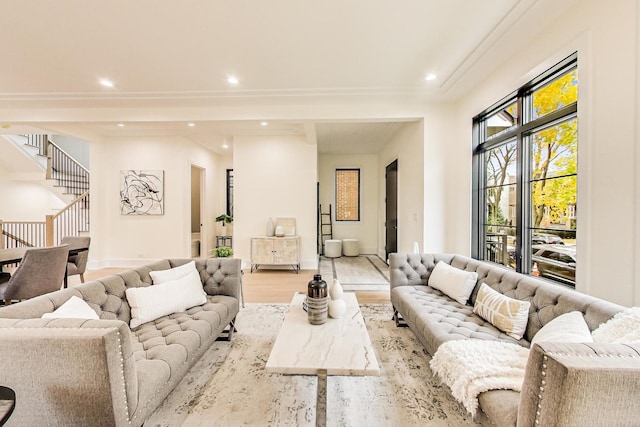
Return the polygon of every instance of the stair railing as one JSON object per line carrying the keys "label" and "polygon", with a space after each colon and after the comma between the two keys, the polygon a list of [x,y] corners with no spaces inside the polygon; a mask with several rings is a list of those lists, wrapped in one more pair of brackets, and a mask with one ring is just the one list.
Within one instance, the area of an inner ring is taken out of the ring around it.
{"label": "stair railing", "polygon": [[59,186],[64,187],[67,193],[78,196],[89,190],[90,174],[88,170],[53,142],[48,140],[47,146],[47,159],[48,157],[46,178],[56,180]]}
{"label": "stair railing", "polygon": [[0,248],[31,247],[39,247],[46,246],[46,222],[5,221],[0,221]]}
{"label": "stair railing", "polygon": [[89,231],[89,205],[90,201],[89,196],[89,191],[86,191],[67,206],[56,214],[46,216],[46,245],[50,246],[59,244],[63,237],[68,236],[77,236]]}
{"label": "stair railing", "polygon": [[37,148],[39,156],[47,156],[47,151],[48,135],[24,135],[27,139],[26,145],[32,146]]}

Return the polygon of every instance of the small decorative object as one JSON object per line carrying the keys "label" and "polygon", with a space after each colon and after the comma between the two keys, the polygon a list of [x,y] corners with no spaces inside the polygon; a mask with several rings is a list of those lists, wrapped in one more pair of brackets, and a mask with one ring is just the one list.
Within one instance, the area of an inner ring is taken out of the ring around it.
{"label": "small decorative object", "polygon": [[329,293],[330,299],[328,309],[328,314],[331,318],[338,319],[343,317],[346,311],[346,303],[343,298],[343,289],[339,280],[335,278],[329,289]]}
{"label": "small decorative object", "polygon": [[230,257],[234,254],[232,248],[224,246],[220,246],[222,247],[217,247],[214,251],[217,257],[221,258],[226,257]]}
{"label": "small decorative object", "polygon": [[315,325],[323,324],[327,321],[329,300],[327,284],[322,278],[320,274],[315,274],[313,279],[308,283],[307,308],[308,317],[310,324]]}
{"label": "small decorative object", "polygon": [[266,229],[266,236],[269,237],[273,237],[275,234],[275,224],[272,218],[269,218],[267,222]]}
{"label": "small decorative object", "polygon": [[285,235],[283,226],[276,226],[275,229],[275,236],[278,237],[282,237]]}
{"label": "small decorative object", "polygon": [[333,299],[329,301],[328,308],[328,314],[331,318],[338,319],[342,318],[346,311],[346,303],[344,299]]}
{"label": "small decorative object", "polygon": [[329,289],[329,294],[331,299],[334,300],[338,300],[342,298],[343,296],[343,289],[339,280],[338,279],[334,279],[332,284]]}

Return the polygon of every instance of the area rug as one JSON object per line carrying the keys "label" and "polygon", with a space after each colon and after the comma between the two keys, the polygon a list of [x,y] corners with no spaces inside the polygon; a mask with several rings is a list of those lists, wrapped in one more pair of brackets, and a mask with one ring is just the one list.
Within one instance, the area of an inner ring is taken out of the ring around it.
{"label": "area rug", "polygon": [[329,277],[338,279],[345,290],[354,290],[363,291],[367,290],[378,291],[389,291],[389,269],[386,263],[380,257],[373,255],[359,255],[361,256],[350,257],[328,258],[324,256],[320,258],[320,272],[324,278]]}
{"label": "area rug", "polygon": [[[148,427],[235,426],[315,426],[316,376],[268,374],[264,371],[266,361],[288,306],[284,304],[247,304],[237,317],[238,332],[232,342],[215,342],[161,406],[144,425]],[[408,328],[397,328],[391,319],[392,310],[389,304],[372,304],[360,306],[382,371],[380,377],[328,377],[327,390],[327,426],[471,426],[476,425],[459,403],[453,399],[447,387],[434,378],[429,367],[430,358]]]}

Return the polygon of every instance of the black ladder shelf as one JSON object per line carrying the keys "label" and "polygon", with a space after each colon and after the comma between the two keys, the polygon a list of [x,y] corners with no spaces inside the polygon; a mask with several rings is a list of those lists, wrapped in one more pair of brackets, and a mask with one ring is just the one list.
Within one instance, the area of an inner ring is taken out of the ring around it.
{"label": "black ladder shelf", "polygon": [[[318,208],[319,210],[319,222],[320,252],[321,256],[324,252],[325,240],[333,238],[332,229],[332,208],[330,203],[328,213],[323,213],[321,204]],[[326,221],[328,217],[328,223]]]}

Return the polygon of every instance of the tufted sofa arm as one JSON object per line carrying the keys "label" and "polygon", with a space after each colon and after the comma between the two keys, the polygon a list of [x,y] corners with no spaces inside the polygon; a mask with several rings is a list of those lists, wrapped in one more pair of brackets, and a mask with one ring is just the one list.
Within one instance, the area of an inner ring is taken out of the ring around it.
{"label": "tufted sofa arm", "polygon": [[[239,300],[241,295],[242,274],[241,267],[241,260],[232,258],[202,258],[195,260],[197,270],[199,271],[205,292],[210,295],[222,295],[233,296]],[[170,267],[176,267],[192,261],[192,259],[169,259]]]}
{"label": "tufted sofa arm", "polygon": [[534,345],[530,352],[519,405],[517,426],[624,426],[637,425],[640,418],[640,407],[637,403],[640,399],[640,345],[593,343],[584,344],[570,343],[543,343]]}
{"label": "tufted sofa arm", "polygon": [[[0,319],[0,358],[3,362],[2,379],[4,383],[11,384],[19,397],[22,408],[55,408],[55,415],[47,411],[15,411],[11,418],[12,425],[52,425],[52,419],[59,425],[79,425],[78,420],[82,420],[82,425],[129,425],[138,405],[138,385],[130,330],[124,322],[113,320],[39,319]],[[28,378],[26,372],[38,373]],[[43,406],[41,402],[50,402]]]}

